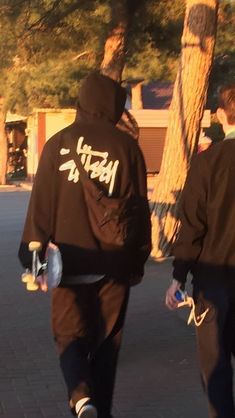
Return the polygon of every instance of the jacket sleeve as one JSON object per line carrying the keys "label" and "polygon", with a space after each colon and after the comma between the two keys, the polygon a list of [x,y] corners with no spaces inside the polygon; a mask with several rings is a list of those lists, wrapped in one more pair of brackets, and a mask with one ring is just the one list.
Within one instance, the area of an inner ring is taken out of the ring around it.
{"label": "jacket sleeve", "polygon": [[151,233],[151,218],[149,205],[147,193],[147,175],[145,163],[144,158],[139,146],[137,146],[137,157],[135,165],[135,170],[134,177],[136,180],[136,191],[139,199],[140,219],[140,240],[139,244],[140,256],[141,259],[144,263],[146,261],[150,253],[152,248]]}
{"label": "jacket sleeve", "polygon": [[40,256],[41,260],[43,258],[47,244],[52,235],[53,223],[53,217],[54,177],[55,165],[51,153],[50,140],[45,145],[40,159],[37,172],[35,177],[30,199],[22,237],[18,254],[21,264],[26,268],[30,268],[32,259],[31,254],[28,250],[28,245],[30,241],[38,241],[42,243],[42,250]]}
{"label": "jacket sleeve", "polygon": [[180,217],[181,225],[178,237],[174,246],[173,253],[174,257],[173,266],[173,277],[178,281],[182,283],[186,282],[188,273],[192,268],[199,256],[203,247],[203,243],[207,228],[207,211],[206,207],[207,191],[207,179],[208,175],[207,171],[206,162],[201,153],[195,159],[192,164],[187,177],[180,204]]}

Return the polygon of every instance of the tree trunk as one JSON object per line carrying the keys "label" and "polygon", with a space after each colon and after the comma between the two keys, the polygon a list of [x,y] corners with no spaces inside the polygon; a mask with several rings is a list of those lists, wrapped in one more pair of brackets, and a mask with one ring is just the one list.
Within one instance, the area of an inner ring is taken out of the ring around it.
{"label": "tree trunk", "polygon": [[157,177],[151,201],[152,207],[152,229],[153,244],[152,257],[157,258],[171,255],[172,245],[176,237],[179,225],[178,214],[178,203],[190,164],[192,156],[196,150],[200,129],[200,124],[203,114],[207,93],[209,77],[212,64],[216,32],[218,0],[188,0],[186,10],[183,33],[181,41],[182,45],[180,64],[174,88],[169,114],[169,121],[160,173]]}
{"label": "tree trunk", "polygon": [[137,81],[139,80],[135,81],[137,82],[133,81],[130,82],[131,86],[131,101],[132,105],[131,106],[133,110],[139,110],[143,109],[143,103],[142,90],[143,80]]}
{"label": "tree trunk", "polygon": [[126,49],[128,30],[135,12],[141,5],[143,2],[143,0],[111,0],[111,29],[106,41],[104,51],[104,55],[103,60],[100,67],[102,73],[117,81],[121,81],[122,73],[125,63]]}
{"label": "tree trunk", "polygon": [[0,99],[0,182],[1,186],[6,184],[6,180],[7,160],[7,140],[5,130],[5,119],[4,104],[4,100],[1,96]]}
{"label": "tree trunk", "polygon": [[[134,0],[111,0],[111,29],[109,34],[105,43],[103,60],[100,67],[102,73],[117,81],[121,81],[123,69],[125,64],[126,45],[128,29],[135,10],[138,8],[141,2]],[[126,109],[123,115],[117,126],[128,133],[136,139],[138,139],[139,133],[137,122],[136,122],[134,117]]]}
{"label": "tree trunk", "polygon": [[106,75],[115,80],[121,81],[122,73],[125,63],[126,44],[127,36],[127,30],[130,18],[128,4],[128,0],[112,0],[111,3],[111,29],[106,41],[104,49],[104,55],[103,60],[101,64],[101,72]]}

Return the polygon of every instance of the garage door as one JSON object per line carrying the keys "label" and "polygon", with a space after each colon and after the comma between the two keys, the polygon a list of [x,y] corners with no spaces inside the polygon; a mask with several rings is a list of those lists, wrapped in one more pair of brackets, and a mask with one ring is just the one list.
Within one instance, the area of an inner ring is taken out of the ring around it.
{"label": "garage door", "polygon": [[166,132],[166,128],[155,128],[149,127],[141,128],[140,126],[139,133],[139,144],[142,150],[144,156],[148,174],[149,173],[159,173],[160,169],[162,158],[164,144]]}

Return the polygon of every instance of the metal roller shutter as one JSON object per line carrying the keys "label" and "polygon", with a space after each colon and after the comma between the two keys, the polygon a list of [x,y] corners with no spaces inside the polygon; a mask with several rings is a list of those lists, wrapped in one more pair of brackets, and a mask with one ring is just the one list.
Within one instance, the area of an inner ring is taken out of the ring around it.
{"label": "metal roller shutter", "polygon": [[158,173],[160,170],[164,144],[166,132],[166,128],[140,127],[139,132],[139,144],[143,153],[145,160],[147,171],[149,173]]}

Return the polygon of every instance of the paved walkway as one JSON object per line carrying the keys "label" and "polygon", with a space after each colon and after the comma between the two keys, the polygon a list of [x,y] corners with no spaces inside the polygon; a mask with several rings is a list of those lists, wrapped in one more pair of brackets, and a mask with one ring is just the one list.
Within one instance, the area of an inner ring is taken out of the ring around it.
{"label": "paved walkway", "polygon": [[3,192],[19,192],[23,191],[23,192],[32,190],[32,182],[28,181],[15,181],[10,184],[2,185],[0,185],[0,193]]}
{"label": "paved walkway", "polygon": [[[114,418],[207,418],[205,399],[201,390],[195,353],[194,328],[185,325],[186,313],[182,311],[173,313],[166,310],[164,303],[164,293],[170,279],[171,260],[157,263],[150,261],[147,266],[144,282],[132,290],[119,366],[114,403]],[[62,380],[55,350],[50,331],[50,322],[49,318],[50,304],[49,294],[27,293],[20,281],[21,268],[17,259],[17,253],[25,212],[29,197],[29,192],[19,192],[0,192],[0,349],[0,417],[15,418],[48,418],[71,417],[67,409],[65,388]]]}

